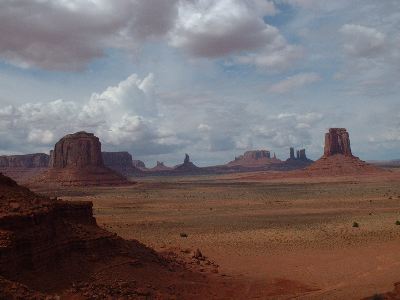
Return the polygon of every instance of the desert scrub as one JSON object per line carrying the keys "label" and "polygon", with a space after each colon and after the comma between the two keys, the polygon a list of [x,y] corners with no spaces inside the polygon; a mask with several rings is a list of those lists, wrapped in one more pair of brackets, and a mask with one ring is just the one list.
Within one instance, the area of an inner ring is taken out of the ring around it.
{"label": "desert scrub", "polygon": [[398,219],[395,223],[395,225],[400,225],[400,221]]}
{"label": "desert scrub", "polygon": [[185,238],[187,238],[189,236],[185,233],[180,233],[180,237]]}
{"label": "desert scrub", "polygon": [[357,222],[353,222],[353,223],[352,227],[357,228],[359,227],[359,223]]}

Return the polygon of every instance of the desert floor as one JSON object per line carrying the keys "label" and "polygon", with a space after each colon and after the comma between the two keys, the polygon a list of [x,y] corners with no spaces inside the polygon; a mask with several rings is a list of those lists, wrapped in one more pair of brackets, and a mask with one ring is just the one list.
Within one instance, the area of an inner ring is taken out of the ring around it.
{"label": "desert floor", "polygon": [[[64,200],[92,200],[98,224],[127,239],[136,239],[160,251],[179,251],[200,249],[203,254],[220,265],[218,276],[224,276],[247,282],[246,289],[257,289],[262,284],[275,284],[283,290],[279,297],[277,292],[270,299],[358,299],[391,290],[394,283],[400,281],[400,225],[395,224],[400,218],[400,172],[396,171],[387,176],[339,177],[331,178],[278,178],[267,180],[263,174],[242,175],[153,178],[134,179],[139,183],[128,187],[98,188],[65,190],[56,192]],[[285,292],[285,283],[309,287],[308,291],[296,292]],[[258,299],[269,298],[259,290]],[[360,227],[353,227],[353,222],[357,222]]]}

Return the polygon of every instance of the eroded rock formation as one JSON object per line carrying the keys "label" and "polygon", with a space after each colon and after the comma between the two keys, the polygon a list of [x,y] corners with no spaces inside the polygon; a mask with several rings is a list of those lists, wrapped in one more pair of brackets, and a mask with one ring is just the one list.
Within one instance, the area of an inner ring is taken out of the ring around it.
{"label": "eroded rock formation", "polygon": [[372,173],[382,171],[378,168],[367,163],[352,155],[352,152],[350,146],[350,138],[346,129],[342,128],[330,128],[328,132],[325,135],[325,142],[324,155],[305,170],[312,175],[324,176],[339,175],[355,174]]}
{"label": "eroded rock formation", "polygon": [[352,151],[351,151],[349,134],[345,128],[330,128],[328,133],[325,134],[325,139],[324,156],[326,157],[338,154],[341,154],[347,156],[352,156]]}
{"label": "eroded rock formation", "polygon": [[106,166],[111,168],[116,167],[122,168],[131,167],[133,166],[132,157],[131,153],[125,152],[102,152],[102,156],[105,167]]}
{"label": "eroded rock formation", "polygon": [[199,168],[190,161],[190,158],[188,154],[185,154],[185,156],[183,164],[178,165],[173,169],[180,172],[188,172],[197,171]]}
{"label": "eroded rock formation", "polygon": [[228,163],[227,165],[230,166],[256,167],[273,163],[277,163],[281,161],[276,158],[275,153],[273,158],[271,158],[271,152],[267,150],[253,150],[251,151],[247,151],[242,155],[235,157],[235,160]]}
{"label": "eroded rock formation", "polygon": [[287,162],[296,161],[306,161],[304,162],[311,161],[307,158],[306,154],[306,150],[304,149],[302,149],[296,150],[296,157],[295,154],[295,149],[296,148],[292,147],[290,149],[290,155],[288,159],[287,158]]}
{"label": "eroded rock formation", "polygon": [[157,161],[156,166],[148,170],[152,172],[164,171],[168,171],[174,169],[170,167],[169,167],[164,164],[164,162]]}
{"label": "eroded rock formation", "polygon": [[101,150],[101,144],[98,138],[91,133],[81,132],[76,133],[67,135],[58,141],[51,156],[51,167],[45,172],[30,182],[33,185],[53,184],[68,185],[113,185],[126,184],[127,180],[121,175],[104,166]]}
{"label": "eroded rock formation", "polygon": [[146,166],[144,162],[140,160],[132,160],[132,163],[134,167],[141,169],[146,169]]}
{"label": "eroded rock formation", "polygon": [[49,162],[49,155],[42,153],[35,153],[37,154],[18,155],[4,156],[0,156],[0,168],[44,168],[48,166]]}
{"label": "eroded rock formation", "polygon": [[67,135],[57,142],[54,149],[54,159],[53,168],[64,168],[73,167],[80,168],[88,166],[100,167],[104,166],[101,151],[101,144],[98,138],[92,133],[79,132]]}
{"label": "eroded rock formation", "polygon": [[1,172],[11,177],[19,182],[22,182],[28,178],[36,175],[44,170],[48,168],[49,162],[49,155],[42,153],[38,153],[34,154],[18,155],[4,156],[0,156],[0,172]]}

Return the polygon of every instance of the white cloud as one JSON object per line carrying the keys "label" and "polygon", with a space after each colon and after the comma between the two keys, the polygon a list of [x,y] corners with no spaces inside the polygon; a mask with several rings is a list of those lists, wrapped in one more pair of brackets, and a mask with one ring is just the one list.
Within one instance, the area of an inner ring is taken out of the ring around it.
{"label": "white cloud", "polygon": [[170,44],[175,47],[183,49],[191,55],[201,57],[218,57],[244,51],[258,49],[269,43],[277,34],[276,28],[265,24],[262,17],[267,14],[275,14],[275,8],[271,2],[263,1],[254,1],[222,0],[218,1],[206,0],[201,0],[197,1],[182,1],[179,10],[178,18],[174,28],[170,34]]}
{"label": "white cloud", "polygon": [[157,104],[153,92],[153,83],[154,77],[150,74],[142,80],[134,74],[115,86],[111,86],[101,93],[93,93],[87,102],[79,103],[57,100],[46,103],[28,103],[18,106],[8,106],[0,110],[1,121],[0,126],[0,139],[14,137],[12,142],[16,145],[28,142],[32,145],[52,147],[55,141],[68,133],[84,130],[96,133],[108,146],[124,146],[134,150],[138,153],[161,153],[165,151],[171,151],[180,144],[179,139],[172,139],[170,135],[160,130],[162,118],[155,125],[153,121],[157,111]]}
{"label": "white cloud", "polygon": [[340,32],[344,35],[345,39],[344,49],[346,53],[352,56],[359,57],[369,57],[374,56],[380,54],[384,50],[386,39],[385,34],[379,31],[374,28],[363,26],[355,24],[346,24],[341,27]]}
{"label": "white cloud", "polygon": [[27,138],[29,142],[36,144],[40,144],[47,145],[50,143],[54,142],[54,134],[50,130],[32,129],[29,133]]}
{"label": "white cloud", "polygon": [[277,28],[265,23],[263,16],[276,14],[277,10],[272,2],[261,0],[249,0],[245,1],[231,0],[212,1],[208,0],[183,2],[179,7],[179,16],[174,29],[170,33],[170,45],[182,49],[191,55],[197,57],[215,58],[233,54],[235,63],[254,65],[261,68],[279,70],[289,67],[303,55],[302,48],[298,46],[289,44]]}
{"label": "white cloud", "polygon": [[93,93],[88,103],[83,106],[82,113],[90,119],[105,120],[112,118],[115,121],[119,121],[122,116],[132,114],[144,117],[154,116],[157,115],[157,108],[153,93],[154,77],[151,73],[142,80],[135,73],[115,86],[108,87],[103,93]]}
{"label": "white cloud", "polygon": [[271,92],[280,94],[289,92],[302,87],[309,84],[320,81],[322,79],[321,78],[318,74],[314,73],[301,73],[293,76],[291,76],[281,81],[270,86],[269,91]]}

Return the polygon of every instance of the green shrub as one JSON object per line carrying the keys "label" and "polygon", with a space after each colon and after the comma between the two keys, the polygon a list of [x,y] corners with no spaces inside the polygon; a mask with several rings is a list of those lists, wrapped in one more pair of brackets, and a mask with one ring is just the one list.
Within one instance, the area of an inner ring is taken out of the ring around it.
{"label": "green shrub", "polygon": [[353,223],[352,227],[357,228],[359,227],[359,223],[357,222],[353,222]]}
{"label": "green shrub", "polygon": [[398,219],[395,223],[395,225],[400,225],[400,221]]}

